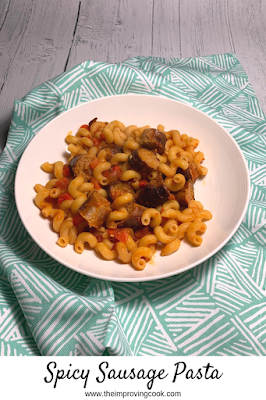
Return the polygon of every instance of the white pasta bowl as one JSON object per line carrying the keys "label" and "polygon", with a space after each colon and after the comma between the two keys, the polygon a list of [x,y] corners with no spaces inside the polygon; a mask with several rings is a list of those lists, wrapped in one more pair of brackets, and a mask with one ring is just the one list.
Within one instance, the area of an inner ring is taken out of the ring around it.
{"label": "white pasta bowl", "polygon": [[[76,107],[58,116],[45,126],[30,143],[22,156],[17,170],[15,184],[15,198],[20,217],[25,227],[33,239],[43,250],[60,263],[82,274],[112,281],[138,282],[159,279],[178,274],[196,266],[212,256],[227,243],[238,228],[246,212],[249,198],[249,175],[245,160],[238,145],[226,130],[217,122],[202,112],[188,105],[162,97],[141,95],[118,95],[95,100]],[[79,126],[87,123],[96,116],[101,121],[119,120],[126,125],[131,125],[156,127],[160,124],[164,125],[166,130],[175,129],[188,135],[199,139],[200,143],[197,149],[203,152],[205,156],[204,166],[208,168],[208,174],[197,180],[194,186],[195,196],[213,216],[212,220],[206,222],[208,230],[202,235],[203,241],[201,246],[196,247],[183,240],[178,251],[167,257],[162,257],[159,250],[142,272],[135,270],[131,265],[123,264],[118,261],[105,261],[94,250],[86,249],[81,255],[76,253],[73,246],[62,248],[57,245],[58,234],[52,231],[50,221],[41,217],[40,210],[35,206],[34,201],[35,194],[34,185],[38,183],[45,185],[50,178],[39,166],[46,161],[52,163],[59,160],[65,162],[67,145],[65,141],[66,133],[71,130],[75,133]]]}

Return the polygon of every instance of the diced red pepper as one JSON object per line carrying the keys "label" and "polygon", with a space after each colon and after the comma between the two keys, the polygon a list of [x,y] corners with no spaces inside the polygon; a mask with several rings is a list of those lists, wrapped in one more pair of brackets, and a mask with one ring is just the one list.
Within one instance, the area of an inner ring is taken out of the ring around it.
{"label": "diced red pepper", "polygon": [[69,167],[66,163],[63,167],[63,173],[64,177],[67,177],[71,175],[71,172]]}
{"label": "diced red pepper", "polygon": [[65,177],[64,178],[57,180],[55,184],[56,187],[61,189],[63,190],[68,188],[69,184],[69,180]]}
{"label": "diced red pepper", "polygon": [[102,189],[101,188],[101,184],[93,177],[91,177],[91,183],[93,183],[96,190]]}
{"label": "diced red pepper", "polygon": [[152,230],[148,227],[144,227],[146,228],[143,228],[139,230],[135,231],[134,235],[134,239],[136,240],[140,240],[143,237],[152,233]]}
{"label": "diced red pepper", "polygon": [[141,179],[139,182],[139,186],[140,188],[146,186],[148,183],[148,181],[144,179]]}
{"label": "diced red pepper", "polygon": [[89,125],[83,124],[85,125],[80,126],[80,130],[82,128],[88,129],[86,130],[90,130],[90,129]]}
{"label": "diced red pepper", "polygon": [[100,137],[103,139],[101,140],[105,140],[105,136],[103,132],[101,132]]}
{"label": "diced red pepper", "polygon": [[70,193],[65,192],[67,193],[61,193],[58,198],[58,205],[60,205],[63,201],[68,200],[73,200],[73,198],[68,194]]}
{"label": "diced red pepper", "polygon": [[78,225],[84,221],[85,221],[83,217],[78,213],[74,216],[73,217],[73,223],[74,225]]}
{"label": "diced red pepper", "polygon": [[89,165],[91,169],[94,169],[99,163],[100,165],[100,162],[96,156],[91,163]]}

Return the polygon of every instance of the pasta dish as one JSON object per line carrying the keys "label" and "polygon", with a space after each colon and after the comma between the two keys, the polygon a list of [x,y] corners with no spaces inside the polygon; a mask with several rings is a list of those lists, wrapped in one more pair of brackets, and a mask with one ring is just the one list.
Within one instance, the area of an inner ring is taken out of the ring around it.
{"label": "pasta dish", "polygon": [[158,125],[156,129],[149,126],[139,127],[135,125],[125,126],[121,121],[102,122],[95,118],[86,125],[82,125],[75,134],[68,132],[66,138],[69,157],[67,161],[46,162],[41,165],[42,170],[52,175],[45,185],[35,184],[35,204],[41,210],[41,214],[51,220],[53,230],[59,234],[57,244],[62,247],[73,245],[76,252],[81,254],[87,245],[107,260],[119,260],[124,263],[131,263],[136,270],[143,270],[158,248],[161,256],[167,256],[179,250],[182,239],[188,240],[192,246],[199,246],[203,243],[201,234],[205,232],[207,227],[205,222],[211,219],[212,215],[194,196],[194,184],[198,177],[206,175],[208,171],[202,164],[205,155],[196,149],[200,141],[176,130],[166,131],[163,125]]}

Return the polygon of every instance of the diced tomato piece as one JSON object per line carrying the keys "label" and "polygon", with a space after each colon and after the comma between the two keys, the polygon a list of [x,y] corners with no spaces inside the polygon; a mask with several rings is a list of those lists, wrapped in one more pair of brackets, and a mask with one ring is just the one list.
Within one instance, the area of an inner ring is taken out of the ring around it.
{"label": "diced tomato piece", "polygon": [[73,200],[73,198],[68,194],[70,193],[65,192],[67,193],[61,193],[58,198],[58,205],[60,205],[63,201],[68,200]]}
{"label": "diced tomato piece", "polygon": [[143,237],[147,235],[151,234],[152,230],[148,227],[144,227],[146,228],[143,228],[139,230],[135,231],[134,236],[134,238],[135,240],[139,240]]}
{"label": "diced tomato piece", "polygon": [[114,177],[115,175],[117,179],[121,179],[120,178],[122,174],[121,168],[119,166],[115,166],[112,171],[114,175]]}
{"label": "diced tomato piece", "polygon": [[118,240],[115,235],[115,233],[117,229],[108,229],[109,239],[111,242],[116,243],[118,242]]}
{"label": "diced tomato piece", "polygon": [[91,163],[89,165],[91,169],[94,169],[99,163],[100,165],[100,162],[96,156]]}
{"label": "diced tomato piece", "polygon": [[111,183],[112,182],[120,179],[122,174],[121,168],[118,166],[113,167],[109,172],[108,175],[108,183]]}
{"label": "diced tomato piece", "polygon": [[66,163],[63,167],[63,173],[64,177],[67,177],[71,175],[71,172],[69,167]]}
{"label": "diced tomato piece", "polygon": [[115,166],[109,171],[103,171],[102,175],[108,179],[108,184],[114,181],[119,180],[122,174],[121,168],[119,166]]}
{"label": "diced tomato piece", "polygon": [[101,188],[101,184],[93,177],[91,177],[91,183],[93,183],[96,190],[102,189]]}
{"label": "diced tomato piece", "polygon": [[93,140],[95,146],[97,146],[104,140],[102,139],[95,138],[91,139]]}
{"label": "diced tomato piece", "polygon": [[80,126],[80,128],[84,128],[88,130],[90,130],[90,129],[89,125],[83,124],[85,125]]}
{"label": "diced tomato piece", "polygon": [[170,194],[168,197],[168,200],[175,200],[175,195],[171,193]]}
{"label": "diced tomato piece", "polygon": [[62,189],[67,189],[69,185],[69,181],[65,176],[64,178],[57,180],[57,182],[55,184],[56,187],[61,189],[64,190]]}
{"label": "diced tomato piece", "polygon": [[115,239],[118,241],[125,243],[127,243],[127,242],[129,235],[129,230],[126,228],[122,228],[120,229],[108,229],[108,233],[110,237],[110,239],[112,242],[114,238]]}
{"label": "diced tomato piece", "polygon": [[83,222],[84,221],[85,221],[83,217],[78,213],[74,216],[73,217],[73,224],[76,225],[77,225]]}
{"label": "diced tomato piece", "polygon": [[120,230],[116,230],[115,234],[114,235],[118,241],[125,243],[127,243],[128,237],[129,237],[129,233],[127,229],[122,229]]}
{"label": "diced tomato piece", "polygon": [[161,213],[163,213],[164,209],[162,206]]}
{"label": "diced tomato piece", "polygon": [[105,140],[105,136],[103,132],[101,132],[100,137],[104,140]]}
{"label": "diced tomato piece", "polygon": [[139,186],[140,188],[146,186],[148,183],[148,181],[144,179],[143,179],[139,181]]}
{"label": "diced tomato piece", "polygon": [[118,241],[114,235],[114,233],[116,229],[108,229],[109,239],[112,243],[117,243]]}

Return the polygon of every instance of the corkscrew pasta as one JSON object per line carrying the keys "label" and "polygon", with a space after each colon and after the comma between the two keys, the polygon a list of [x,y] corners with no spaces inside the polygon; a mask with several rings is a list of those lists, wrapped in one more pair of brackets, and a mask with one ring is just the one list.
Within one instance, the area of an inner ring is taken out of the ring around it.
{"label": "corkscrew pasta", "polygon": [[139,271],[143,270],[152,258],[156,250],[156,246],[160,244],[160,255],[164,257],[177,252],[185,236],[193,247],[202,245],[202,235],[206,230],[208,221],[212,219],[212,215],[194,195],[194,183],[200,175],[205,176],[209,170],[201,165],[205,158],[203,151],[197,151],[199,140],[175,130],[166,131],[163,125],[158,125],[156,130],[148,125],[141,127],[134,125],[125,126],[120,120],[102,122],[95,118],[87,124],[80,126],[75,134],[69,131],[66,135],[67,161],[45,160],[41,166],[42,170],[50,175],[48,181],[35,185],[35,203],[42,215],[50,220],[53,230],[58,234],[57,243],[60,247],[72,246],[77,253],[81,254],[88,249],[93,249],[105,260],[118,260],[123,263],[131,263],[132,267]]}

